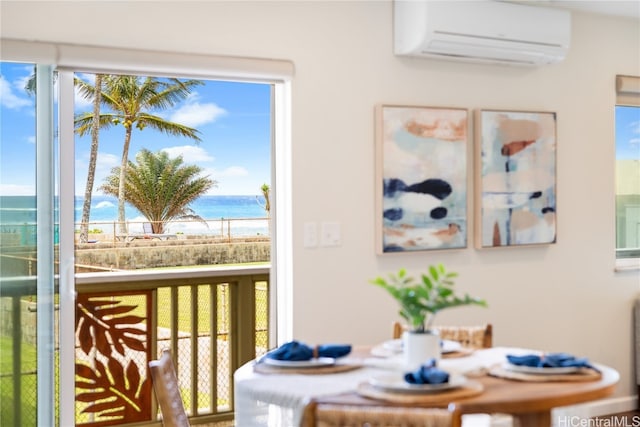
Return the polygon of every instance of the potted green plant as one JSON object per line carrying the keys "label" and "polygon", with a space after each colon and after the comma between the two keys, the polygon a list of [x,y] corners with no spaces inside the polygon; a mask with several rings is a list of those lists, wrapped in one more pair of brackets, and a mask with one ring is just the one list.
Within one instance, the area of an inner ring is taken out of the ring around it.
{"label": "potted green plant", "polygon": [[478,305],[486,307],[488,303],[484,300],[472,297],[467,294],[461,297],[454,293],[454,279],[458,273],[447,271],[442,264],[428,266],[428,272],[421,274],[421,281],[408,275],[405,269],[400,269],[397,274],[390,274],[388,279],[378,277],[370,282],[385,289],[400,305],[399,315],[407,321],[409,329],[403,336],[404,352],[409,365],[421,363],[430,358],[440,358],[440,343],[439,336],[430,329],[437,313],[444,309],[467,305]]}

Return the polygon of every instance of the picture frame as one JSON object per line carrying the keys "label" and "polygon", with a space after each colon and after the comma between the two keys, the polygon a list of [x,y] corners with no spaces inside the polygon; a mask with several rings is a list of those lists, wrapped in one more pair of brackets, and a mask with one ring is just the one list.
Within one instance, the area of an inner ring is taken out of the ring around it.
{"label": "picture frame", "polygon": [[390,105],[377,105],[376,110],[376,252],[380,254],[467,248],[468,242],[468,216],[470,177],[468,172],[469,144],[469,110],[462,108]]}
{"label": "picture frame", "polygon": [[557,118],[555,112],[515,111],[482,109],[476,111],[475,122],[476,155],[475,174],[475,246],[480,249],[487,248],[552,244],[557,240],[557,203],[556,166]]}

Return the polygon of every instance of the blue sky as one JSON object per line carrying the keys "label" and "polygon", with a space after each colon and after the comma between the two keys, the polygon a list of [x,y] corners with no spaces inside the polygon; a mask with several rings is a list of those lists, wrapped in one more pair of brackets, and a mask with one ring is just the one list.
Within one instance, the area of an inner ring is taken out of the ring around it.
{"label": "blue sky", "polygon": [[[202,141],[198,144],[189,139],[169,136],[148,128],[143,131],[134,128],[128,158],[133,161],[136,153],[143,147],[153,151],[166,150],[172,156],[182,155],[185,163],[199,165],[205,173],[219,184],[208,193],[214,195],[259,195],[261,185],[270,183],[270,86],[264,84],[212,81],[206,81],[204,85],[195,87],[188,99],[171,109],[155,113],[169,120],[178,122],[199,130]],[[24,92],[25,81],[34,70],[29,64],[2,63],[0,79],[0,195],[35,195],[35,100]],[[99,194],[97,190],[112,167],[120,165],[121,151],[124,138],[124,129],[121,125],[100,132],[100,143],[94,193]],[[76,163],[75,167],[76,183],[75,194],[80,195],[84,194],[90,146],[90,136],[75,137]],[[76,113],[88,111],[92,108],[89,101],[76,96],[75,107]],[[84,80],[93,82],[93,75],[77,74]]]}
{"label": "blue sky", "polygon": [[633,159],[640,160],[640,107],[617,106],[616,110],[616,159]]}

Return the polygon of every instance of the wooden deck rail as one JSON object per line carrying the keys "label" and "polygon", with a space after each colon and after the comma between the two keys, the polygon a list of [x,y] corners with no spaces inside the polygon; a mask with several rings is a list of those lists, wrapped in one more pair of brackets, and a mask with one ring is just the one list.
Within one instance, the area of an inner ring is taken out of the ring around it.
{"label": "wooden deck rail", "polygon": [[[266,351],[269,346],[269,265],[259,266],[147,270],[76,274],[76,426],[109,425],[124,426],[156,421],[158,415],[150,382],[148,361],[156,358],[166,347],[174,354],[183,398],[188,414],[196,422],[214,422],[233,418],[233,372],[241,365]],[[36,280],[32,277],[2,282],[2,296],[16,299],[23,295],[33,295]],[[16,312],[13,318],[14,345],[23,341],[20,315]],[[13,375],[19,384],[20,373],[17,365]],[[18,305],[14,300],[13,307],[17,312]],[[19,385],[14,392],[20,393]]]}

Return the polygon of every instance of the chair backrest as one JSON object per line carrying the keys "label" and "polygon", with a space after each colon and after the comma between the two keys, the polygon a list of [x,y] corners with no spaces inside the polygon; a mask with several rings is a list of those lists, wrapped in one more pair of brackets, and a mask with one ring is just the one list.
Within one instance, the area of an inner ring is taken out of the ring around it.
{"label": "chair backrest", "polygon": [[[464,348],[491,348],[493,344],[492,324],[486,324],[477,326],[439,326],[432,328],[438,331],[442,339],[460,342]],[[393,339],[401,338],[402,332],[407,329],[399,322],[394,322],[393,327]]]}
{"label": "chair backrest", "polygon": [[442,339],[450,340],[460,342],[464,348],[491,348],[493,339],[492,332],[492,324],[485,324],[487,325],[475,326],[442,326],[433,328],[438,331]]}
{"label": "chair backrest", "polygon": [[168,427],[190,427],[188,419],[180,393],[176,373],[169,350],[164,350],[160,359],[149,362],[150,373],[157,400],[161,411],[163,426]]}
{"label": "chair backrest", "polygon": [[450,409],[378,406],[360,406],[329,404],[323,404],[312,401],[305,406],[302,423],[302,427],[429,427],[461,427],[461,415],[452,404]]}
{"label": "chair backrest", "polygon": [[153,234],[153,231],[152,224],[148,222],[144,222],[143,225],[143,232],[146,234]]}

